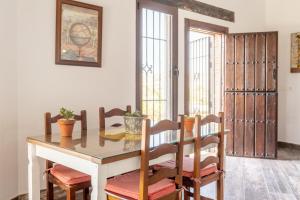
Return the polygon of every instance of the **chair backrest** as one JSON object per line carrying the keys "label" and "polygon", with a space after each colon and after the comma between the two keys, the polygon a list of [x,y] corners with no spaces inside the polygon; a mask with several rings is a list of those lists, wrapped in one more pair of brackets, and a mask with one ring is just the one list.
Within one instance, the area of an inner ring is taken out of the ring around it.
{"label": "chair backrest", "polygon": [[[194,153],[194,177],[200,178],[201,180],[200,172],[202,169],[212,164],[218,165],[217,166],[219,172],[223,172],[224,168],[224,113],[220,111],[219,116],[214,115],[210,115],[202,119],[201,118],[200,116],[196,116],[195,123],[195,133],[196,133]],[[201,158],[201,149],[213,144],[217,144],[218,151],[216,156],[209,156],[202,161]],[[205,136],[201,136],[201,126],[204,126],[210,123],[217,123],[218,125],[218,133],[210,135]]]}
{"label": "chair backrest", "polygon": [[[182,177],[183,155],[184,131],[184,117],[180,115],[179,120],[181,122],[177,122],[166,120],[160,121],[155,125],[151,127],[150,124],[150,119],[143,119],[142,135],[141,158],[140,180],[139,199],[148,200],[148,186],[156,183],[166,178],[174,178],[176,183],[177,189],[180,189],[182,185]],[[162,144],[150,150],[150,136],[156,134],[160,133],[165,131],[180,131],[179,143],[173,144]],[[176,154],[176,167],[173,169],[163,167],[156,170],[149,174],[149,162],[162,156],[169,154]],[[164,197],[160,200],[167,199],[177,199],[179,190],[176,191]]]}
{"label": "chair backrest", "polygon": [[[111,109],[110,111],[106,112],[104,107],[100,107],[99,110],[99,124],[100,130],[104,130],[105,128],[105,119],[108,118],[118,116],[125,116],[126,113],[131,113],[131,106],[128,105],[126,108],[126,110],[124,110],[117,108]],[[122,126],[122,124],[118,123],[116,123],[111,126],[116,127]]]}
{"label": "chair backrest", "polygon": [[[45,124],[45,134],[47,135],[51,135],[52,133],[52,124],[57,122],[58,120],[64,118],[59,114],[53,117],[52,118],[51,113],[47,112],[44,116]],[[81,121],[81,129],[82,131],[86,131],[87,129],[87,115],[85,110],[82,110],[80,114],[81,115],[75,115],[74,118],[77,121]]]}

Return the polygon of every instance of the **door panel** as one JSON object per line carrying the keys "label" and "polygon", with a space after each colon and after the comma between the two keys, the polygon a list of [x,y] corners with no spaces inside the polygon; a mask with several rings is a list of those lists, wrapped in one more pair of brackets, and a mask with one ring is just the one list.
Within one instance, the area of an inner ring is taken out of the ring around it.
{"label": "door panel", "polygon": [[[234,129],[233,133],[228,138],[227,144],[231,146],[227,149],[227,153],[230,153],[233,146],[233,155],[240,156],[267,158],[275,158],[277,154],[277,63],[277,32],[264,32],[262,33],[241,33],[228,35],[227,46],[227,61],[225,79],[226,80],[225,91],[229,91],[235,96],[225,97],[227,100],[235,103],[225,103],[225,114],[228,120],[226,126],[232,130]],[[233,125],[229,119],[233,111],[235,113]]]}
{"label": "door panel", "polygon": [[245,50],[244,41],[244,36],[242,35],[236,35],[236,57],[235,61],[236,67],[235,84],[235,87],[236,91],[244,91],[245,75],[244,57],[244,48]]}
{"label": "door panel", "polygon": [[225,95],[225,128],[230,131],[227,136],[227,140],[226,151],[227,155],[233,155],[233,141],[234,121],[234,110],[235,106],[234,104],[235,100],[235,96],[234,93],[230,92],[226,92]]}
{"label": "door panel", "polygon": [[255,141],[255,156],[258,157],[264,157],[265,155],[265,94],[263,93],[257,93],[255,97]]}
{"label": "door panel", "polygon": [[234,80],[235,74],[235,64],[234,66],[235,60],[235,40],[233,35],[229,35],[226,40],[226,61],[225,80],[225,90],[228,91],[234,91],[235,84]]}
{"label": "door panel", "polygon": [[255,130],[255,122],[254,124],[255,116],[255,104],[254,106],[255,98],[254,93],[246,93],[245,98],[245,138],[244,145],[245,143],[244,151],[244,155],[247,156],[253,157],[254,156],[254,152]]}
{"label": "door panel", "polygon": [[276,121],[277,117],[277,93],[267,93],[267,120],[274,121],[272,122]]}
{"label": "door panel", "polygon": [[277,115],[277,94],[275,93],[268,93],[266,97],[267,107],[267,118],[266,137],[266,157],[273,158],[277,157],[276,156],[277,146],[276,142],[277,140],[277,132],[276,127],[277,127],[276,123]]}
{"label": "door panel", "polygon": [[268,33],[266,36],[266,40],[267,48],[266,46],[267,52],[267,91],[276,91],[277,87],[277,33]]}
{"label": "door panel", "polygon": [[265,156],[265,123],[263,122],[255,122],[255,131],[256,135],[255,140],[255,157],[262,158]]}
{"label": "door panel", "polygon": [[234,122],[229,120],[226,120],[226,122],[225,129],[230,130],[228,134],[227,135],[226,153],[228,155],[234,155],[233,149],[234,151],[234,147],[233,140],[234,142],[233,136],[234,138]]}
{"label": "door panel", "polygon": [[245,85],[245,91],[254,91],[255,89],[255,66],[255,34],[251,34],[249,35],[245,35]]}
{"label": "door panel", "polygon": [[266,145],[266,157],[269,158],[276,158],[277,156],[277,152],[276,154],[277,148],[277,143],[276,145],[277,137],[276,138],[277,131],[277,127],[275,123],[276,122],[268,121],[267,120],[267,125],[266,130],[267,128],[266,134],[267,132]]}
{"label": "door panel", "polygon": [[244,148],[244,106],[244,93],[236,93],[235,112],[235,122],[234,141],[234,155],[239,156],[243,156]]}
{"label": "door panel", "polygon": [[235,93],[230,92],[226,92],[225,95],[225,119],[227,119],[231,121],[233,120],[235,116],[233,115],[235,114],[234,111],[235,107],[234,103],[235,99]]}
{"label": "door panel", "polygon": [[256,91],[264,91],[265,89],[266,80],[265,75],[266,71],[265,62],[266,58],[265,41],[265,34],[261,33],[256,35],[256,46],[255,50],[256,54],[255,75],[255,81]]}

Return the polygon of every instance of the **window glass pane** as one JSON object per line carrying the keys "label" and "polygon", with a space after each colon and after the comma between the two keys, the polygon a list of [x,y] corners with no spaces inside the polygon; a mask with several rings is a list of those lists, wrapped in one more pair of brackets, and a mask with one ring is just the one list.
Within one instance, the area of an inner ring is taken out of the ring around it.
{"label": "window glass pane", "polygon": [[142,19],[143,25],[142,42],[143,40],[142,56],[143,54],[142,63],[142,112],[155,122],[164,119],[171,119],[171,105],[172,107],[171,94],[171,62],[171,24],[172,16],[170,15],[147,9],[143,9]]}
{"label": "window glass pane", "polygon": [[[222,71],[223,67],[224,45],[223,35],[215,33],[207,32],[201,30],[195,29],[191,29],[189,32],[189,39],[190,37],[189,46],[189,88],[187,88],[189,91],[189,114],[192,116],[196,115],[200,115],[203,117],[210,114],[216,114],[222,110],[223,89],[223,76]],[[202,134],[205,135],[210,132],[214,132],[217,131],[217,126],[213,125],[208,125],[202,129]]]}
{"label": "window glass pane", "polygon": [[210,42],[211,38],[209,36],[200,34],[195,34],[195,32],[191,32],[190,51],[190,104],[189,102],[190,110],[191,115],[199,114],[203,116],[210,113],[210,97],[209,93],[210,85],[210,69],[209,71],[210,65]]}

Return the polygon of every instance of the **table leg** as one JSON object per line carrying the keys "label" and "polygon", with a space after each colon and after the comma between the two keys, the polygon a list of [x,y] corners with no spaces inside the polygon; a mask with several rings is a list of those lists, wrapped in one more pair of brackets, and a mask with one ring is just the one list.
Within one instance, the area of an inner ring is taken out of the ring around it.
{"label": "table leg", "polygon": [[104,165],[99,164],[94,166],[93,173],[91,176],[92,191],[91,196],[91,200],[106,200],[105,188],[107,180],[107,167]]}
{"label": "table leg", "polygon": [[40,200],[40,168],[38,158],[36,155],[36,146],[33,144],[28,143],[28,184],[29,200]]}

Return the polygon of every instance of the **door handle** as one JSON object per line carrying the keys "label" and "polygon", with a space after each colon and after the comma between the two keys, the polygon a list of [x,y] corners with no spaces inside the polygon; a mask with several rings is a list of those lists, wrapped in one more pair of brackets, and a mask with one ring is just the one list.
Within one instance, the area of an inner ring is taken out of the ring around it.
{"label": "door handle", "polygon": [[179,71],[178,66],[175,65],[173,69],[173,74],[175,77],[179,77]]}

